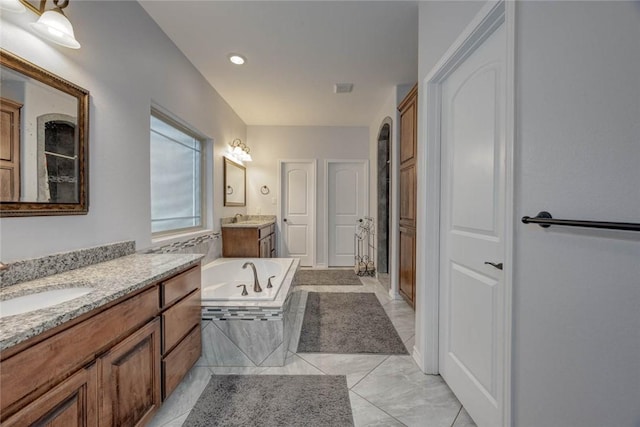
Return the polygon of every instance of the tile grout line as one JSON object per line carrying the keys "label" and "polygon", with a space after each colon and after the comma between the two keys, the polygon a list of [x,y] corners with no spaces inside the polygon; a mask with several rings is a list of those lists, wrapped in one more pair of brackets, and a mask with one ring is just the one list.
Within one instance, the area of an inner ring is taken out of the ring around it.
{"label": "tile grout line", "polygon": [[348,389],[351,390],[355,387],[362,381],[367,377],[383,363],[388,360],[391,356],[392,355],[387,355],[383,360],[374,367],[368,372],[350,388]]}
{"label": "tile grout line", "polygon": [[[211,322],[212,326],[213,326],[218,329],[218,331],[224,335],[227,340],[237,348],[240,353],[244,356],[252,363],[253,363],[253,366],[237,366],[240,367],[257,368],[260,366],[255,365],[255,363],[230,337],[220,328],[212,321]],[[285,356],[285,362],[286,360],[286,354]],[[210,368],[212,367],[208,366],[206,366]]]}
{"label": "tile grout line", "polygon": [[455,424],[457,420],[460,415],[463,408],[462,403],[460,407],[460,408],[453,421],[450,427],[453,427]]}
{"label": "tile grout line", "polygon": [[351,391],[358,396],[364,400],[368,403],[387,415],[399,423],[403,426],[407,427],[408,426],[394,416],[388,413],[388,412],[374,404],[364,397],[359,394],[355,391],[353,390],[349,390]]}

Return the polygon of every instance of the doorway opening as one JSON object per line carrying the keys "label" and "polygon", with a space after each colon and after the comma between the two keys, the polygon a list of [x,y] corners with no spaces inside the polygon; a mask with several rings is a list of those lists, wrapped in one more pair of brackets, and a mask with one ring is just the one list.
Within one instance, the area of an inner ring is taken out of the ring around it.
{"label": "doorway opening", "polygon": [[376,226],[377,246],[377,269],[381,280],[388,289],[389,285],[389,260],[390,236],[389,232],[390,228],[390,200],[391,176],[390,172],[391,162],[391,131],[392,121],[390,117],[386,117],[383,121],[379,132],[377,146],[377,222]]}

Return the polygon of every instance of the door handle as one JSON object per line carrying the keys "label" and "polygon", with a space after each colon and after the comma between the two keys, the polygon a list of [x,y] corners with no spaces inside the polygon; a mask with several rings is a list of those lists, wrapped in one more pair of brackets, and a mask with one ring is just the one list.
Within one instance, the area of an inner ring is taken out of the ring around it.
{"label": "door handle", "polygon": [[490,265],[494,267],[499,270],[503,270],[503,263],[495,263],[487,261],[485,261],[484,264],[486,265]]}

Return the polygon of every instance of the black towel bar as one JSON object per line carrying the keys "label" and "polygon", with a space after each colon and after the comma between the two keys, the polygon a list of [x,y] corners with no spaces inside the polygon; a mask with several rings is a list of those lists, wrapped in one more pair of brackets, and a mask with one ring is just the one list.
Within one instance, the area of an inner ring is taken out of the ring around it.
{"label": "black towel bar", "polygon": [[548,212],[542,211],[535,217],[524,216],[521,221],[526,224],[537,224],[543,228],[547,228],[554,225],[591,228],[636,231],[640,231],[640,224],[634,223],[611,222],[599,221],[568,220],[560,219],[553,219],[552,215]]}

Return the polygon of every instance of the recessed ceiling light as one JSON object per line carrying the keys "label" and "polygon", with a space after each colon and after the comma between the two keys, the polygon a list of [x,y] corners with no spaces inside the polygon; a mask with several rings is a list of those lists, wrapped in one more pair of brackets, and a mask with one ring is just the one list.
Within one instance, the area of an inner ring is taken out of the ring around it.
{"label": "recessed ceiling light", "polygon": [[229,56],[228,57],[231,62],[236,65],[242,65],[246,62],[246,58],[241,55],[237,54],[229,54]]}

